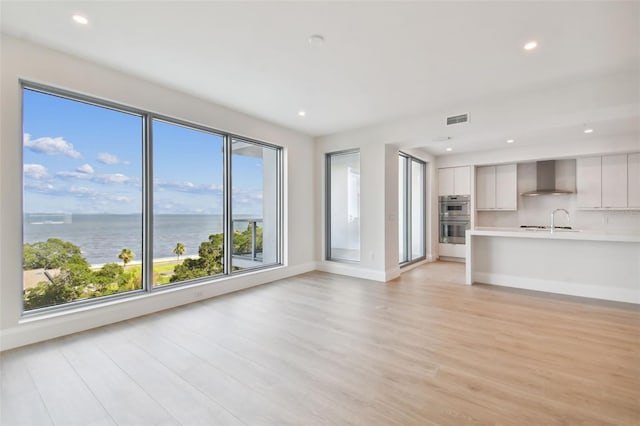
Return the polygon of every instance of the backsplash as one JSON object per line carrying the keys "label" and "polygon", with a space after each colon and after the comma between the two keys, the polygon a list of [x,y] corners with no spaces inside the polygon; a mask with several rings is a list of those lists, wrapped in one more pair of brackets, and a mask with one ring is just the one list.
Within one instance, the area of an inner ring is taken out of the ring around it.
{"label": "backsplash", "polygon": [[[589,211],[576,209],[576,193],[567,195],[547,195],[531,197],[518,196],[518,210],[506,212],[498,211],[482,211],[477,214],[476,226],[483,227],[518,227],[522,225],[550,225],[550,213],[557,208],[565,208],[569,213],[569,221],[564,213],[560,212],[556,213],[555,222],[556,226],[570,226],[576,229],[640,233],[640,211]],[[535,185],[535,163],[518,164],[518,194],[530,190],[531,184]],[[572,175],[569,167],[565,184],[569,187],[575,188],[575,174]],[[573,175],[573,183],[569,181]]]}
{"label": "backsplash", "polygon": [[575,210],[575,195],[567,196],[545,196],[528,198],[525,202],[521,202],[524,197],[520,197],[518,211],[513,212],[485,211],[478,212],[476,226],[485,227],[518,227],[522,225],[541,225],[550,226],[550,213],[557,208],[563,208],[570,212],[568,221],[566,215],[560,212],[556,213],[555,222],[556,226],[570,226],[577,229],[609,231],[626,231],[640,234],[640,211],[595,211]]}

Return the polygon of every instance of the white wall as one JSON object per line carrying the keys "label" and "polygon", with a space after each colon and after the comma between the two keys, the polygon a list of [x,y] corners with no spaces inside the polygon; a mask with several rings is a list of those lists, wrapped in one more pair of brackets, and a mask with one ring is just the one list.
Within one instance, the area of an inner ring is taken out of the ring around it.
{"label": "white wall", "polygon": [[[316,235],[313,231],[316,215],[314,191],[315,165],[312,138],[299,133],[154,84],[147,81],[48,49],[9,37],[1,36],[0,187],[0,349],[5,349],[119,321],[255,285],[314,269]],[[41,83],[108,100],[279,145],[284,147],[285,183],[285,267],[268,271],[227,278],[207,284],[174,289],[92,307],[52,314],[45,318],[21,320],[22,258],[22,208],[22,160],[21,93],[18,79]]]}
{"label": "white wall", "polygon": [[[398,156],[399,150],[392,140],[386,140],[384,135],[371,134],[368,128],[362,130],[321,137],[316,139],[317,182],[319,189],[316,202],[319,206],[320,217],[317,232],[318,269],[330,272],[355,276],[381,281],[387,281],[400,275],[398,247]],[[361,188],[361,261],[357,263],[344,263],[324,260],[326,219],[325,214],[325,154],[342,150],[359,149],[361,156],[360,184]],[[403,151],[427,162],[427,213],[435,207],[432,198],[434,193],[433,157],[418,149],[408,149]],[[432,252],[434,244],[428,239],[427,248],[427,258],[433,258]],[[434,224],[429,220],[426,229],[433,231]]]}

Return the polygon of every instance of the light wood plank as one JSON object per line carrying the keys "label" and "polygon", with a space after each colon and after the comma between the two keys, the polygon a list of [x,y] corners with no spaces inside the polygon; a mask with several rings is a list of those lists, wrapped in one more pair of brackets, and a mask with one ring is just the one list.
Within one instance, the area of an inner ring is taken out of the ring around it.
{"label": "light wood plank", "polygon": [[78,375],[104,407],[118,425],[161,424],[180,424],[165,408],[150,396],[147,390],[134,381],[121,366],[117,364],[92,341],[75,336],[62,341],[60,351]]}
{"label": "light wood plank", "polygon": [[101,401],[99,401],[58,350],[59,341],[54,341],[32,346],[20,351],[20,356],[24,357],[26,367],[30,374],[54,423],[66,425],[113,425],[117,424],[104,408]]}
{"label": "light wood plank", "polygon": [[34,425],[48,425],[53,423],[27,368],[18,352],[8,352],[0,355],[0,424],[18,426],[23,425],[27,426]]}
{"label": "light wood plank", "polygon": [[[32,403],[34,420],[46,424],[72,418],[86,422],[150,423],[168,421],[184,424],[275,425],[342,425],[583,424],[640,425],[640,310],[635,306],[486,286],[464,286],[464,265],[441,261],[408,271],[389,284],[315,272],[47,343],[2,354],[3,401],[25,398],[6,419],[19,419]],[[62,384],[96,412],[92,418],[83,406],[72,407],[56,392]],[[132,395],[133,404],[117,400],[119,394]],[[93,371],[96,365],[106,366],[103,371]]]}

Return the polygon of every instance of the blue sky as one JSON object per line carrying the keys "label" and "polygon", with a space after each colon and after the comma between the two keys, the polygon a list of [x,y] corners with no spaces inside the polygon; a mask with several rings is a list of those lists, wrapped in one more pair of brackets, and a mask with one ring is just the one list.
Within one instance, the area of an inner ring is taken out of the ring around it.
{"label": "blue sky", "polygon": [[[140,213],[142,208],[142,144],[143,124],[141,117],[25,89],[23,118],[24,148],[24,212],[29,213]],[[158,214],[171,213],[195,213],[222,214],[223,141],[221,136],[186,128],[155,120],[153,127],[154,212]],[[262,216],[262,158],[233,155],[234,175],[234,214],[246,214]]]}

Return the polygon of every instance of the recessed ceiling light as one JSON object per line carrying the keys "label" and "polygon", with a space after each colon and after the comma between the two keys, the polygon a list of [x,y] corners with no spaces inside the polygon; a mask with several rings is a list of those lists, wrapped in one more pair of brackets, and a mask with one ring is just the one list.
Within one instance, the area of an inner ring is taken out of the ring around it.
{"label": "recessed ceiling light", "polygon": [[72,19],[77,23],[81,24],[82,25],[86,25],[88,24],[88,20],[86,17],[79,14],[74,14],[73,16],[72,14]]}
{"label": "recessed ceiling light", "polygon": [[538,45],[537,41],[533,40],[534,41],[530,41],[525,44],[524,47],[525,50],[531,50],[535,49]]}
{"label": "recessed ceiling light", "polygon": [[509,139],[505,141],[507,142],[506,143],[510,144],[515,142],[515,140],[513,139]]}
{"label": "recessed ceiling light", "polygon": [[446,150],[447,152],[451,152],[453,149],[451,147],[447,147]]}
{"label": "recessed ceiling light", "polygon": [[323,36],[318,34],[314,34],[309,37],[308,40],[309,45],[313,46],[314,47],[318,47],[322,46],[325,42],[325,40]]}
{"label": "recessed ceiling light", "polygon": [[306,112],[304,110],[300,110],[298,113],[299,116],[302,117],[306,116]]}
{"label": "recessed ceiling light", "polygon": [[587,134],[593,133],[595,131],[591,128],[588,128],[584,130],[584,133]]}

